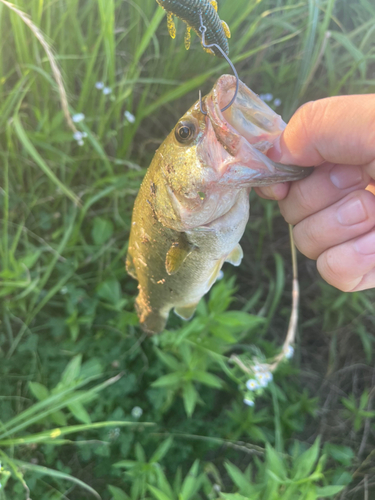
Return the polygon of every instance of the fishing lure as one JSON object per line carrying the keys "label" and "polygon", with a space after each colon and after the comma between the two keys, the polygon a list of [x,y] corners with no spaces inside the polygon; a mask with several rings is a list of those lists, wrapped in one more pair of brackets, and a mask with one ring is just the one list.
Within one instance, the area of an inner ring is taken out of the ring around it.
{"label": "fishing lure", "polygon": [[217,4],[216,0],[157,0],[157,2],[167,13],[167,21],[169,34],[174,39],[176,35],[176,31],[173,16],[176,16],[184,21],[187,25],[185,37],[185,48],[189,50],[191,39],[191,29],[193,29],[202,40],[202,36],[201,27],[203,23],[206,28],[205,39],[206,44],[212,47],[208,48],[203,43],[203,46],[206,51],[219,57],[223,57],[222,53],[215,45],[219,46],[226,55],[230,54],[227,38],[230,38],[230,30],[227,24],[219,18],[217,11]]}

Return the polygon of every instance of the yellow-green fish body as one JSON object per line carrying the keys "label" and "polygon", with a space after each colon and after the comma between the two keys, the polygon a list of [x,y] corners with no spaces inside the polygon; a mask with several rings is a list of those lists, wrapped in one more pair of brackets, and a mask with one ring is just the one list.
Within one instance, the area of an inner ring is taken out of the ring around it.
{"label": "yellow-green fish body", "polygon": [[209,290],[216,279],[224,262],[240,265],[242,252],[239,242],[243,234],[249,215],[249,192],[251,187],[298,179],[306,176],[309,169],[275,164],[264,155],[286,125],[282,119],[241,82],[238,96],[234,104],[224,113],[220,111],[233,93],[236,82],[234,77],[224,74],[204,101],[208,115],[202,115],[198,102],[185,114],[157,151],[143,181],[134,206],[126,269],[139,282],[136,306],[142,328],[147,332],[156,333],[164,329],[171,308],[185,320],[192,316],[199,300]]}

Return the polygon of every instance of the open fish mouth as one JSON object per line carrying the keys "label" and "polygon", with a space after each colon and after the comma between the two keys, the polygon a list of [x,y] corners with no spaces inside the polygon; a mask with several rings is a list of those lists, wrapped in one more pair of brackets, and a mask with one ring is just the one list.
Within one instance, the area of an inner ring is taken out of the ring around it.
{"label": "open fish mouth", "polygon": [[231,75],[223,75],[218,80],[205,101],[208,115],[218,140],[229,154],[237,159],[237,165],[244,170],[244,177],[246,168],[254,173],[247,172],[250,186],[259,186],[282,182],[299,180],[306,177],[312,173],[314,167],[302,167],[277,163],[265,156],[287,125],[280,116],[276,113],[242,82],[240,82],[238,95],[234,103],[224,112],[220,111],[232,98],[236,84],[236,78]]}

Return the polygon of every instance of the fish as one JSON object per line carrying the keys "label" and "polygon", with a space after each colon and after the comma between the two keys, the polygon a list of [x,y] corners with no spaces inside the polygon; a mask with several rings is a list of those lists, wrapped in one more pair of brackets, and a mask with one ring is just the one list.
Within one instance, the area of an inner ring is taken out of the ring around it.
{"label": "fish", "polygon": [[[201,20],[200,15],[201,13],[203,25],[206,27],[205,40],[207,45],[215,44],[219,46],[227,56],[229,53],[229,47],[227,39],[231,37],[230,29],[226,22],[221,20],[217,12],[218,9],[216,0],[157,0],[158,4],[167,11],[167,23],[170,36],[174,39],[176,35],[176,30],[173,18],[174,15],[183,20],[187,25],[184,43],[187,50],[190,48],[191,38],[191,30],[192,28],[201,39],[202,37],[200,30],[201,26]],[[215,47],[210,48],[204,47],[207,52],[222,58],[223,56],[220,51]]]}
{"label": "fish", "polygon": [[302,179],[311,173],[312,167],[305,168],[272,162],[266,155],[287,125],[277,114],[240,80],[237,98],[232,106],[223,112],[222,108],[232,95],[236,86],[236,77],[223,74],[203,101],[207,115],[200,112],[199,100],[183,116],[156,152],[144,178],[134,204],[126,263],[127,272],[138,281],[138,294],[135,305],[142,329],[149,334],[161,333],[165,328],[170,310],[187,321],[192,317],[199,301],[210,289],[218,277],[224,262],[239,266],[244,255],[239,242],[244,232],[249,216],[249,193],[252,187]]}

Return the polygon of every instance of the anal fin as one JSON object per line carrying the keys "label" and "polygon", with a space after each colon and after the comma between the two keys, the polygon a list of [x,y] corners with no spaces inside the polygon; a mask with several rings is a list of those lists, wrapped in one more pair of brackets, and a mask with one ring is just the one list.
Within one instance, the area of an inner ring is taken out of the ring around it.
{"label": "anal fin", "polygon": [[198,304],[196,302],[195,304],[184,306],[178,306],[174,308],[174,310],[175,314],[184,320],[188,320],[191,319],[195,312],[196,308]]}
{"label": "anal fin", "polygon": [[239,243],[236,246],[228,256],[225,260],[225,262],[227,262],[235,266],[239,266],[241,263],[243,256],[243,251]]}

